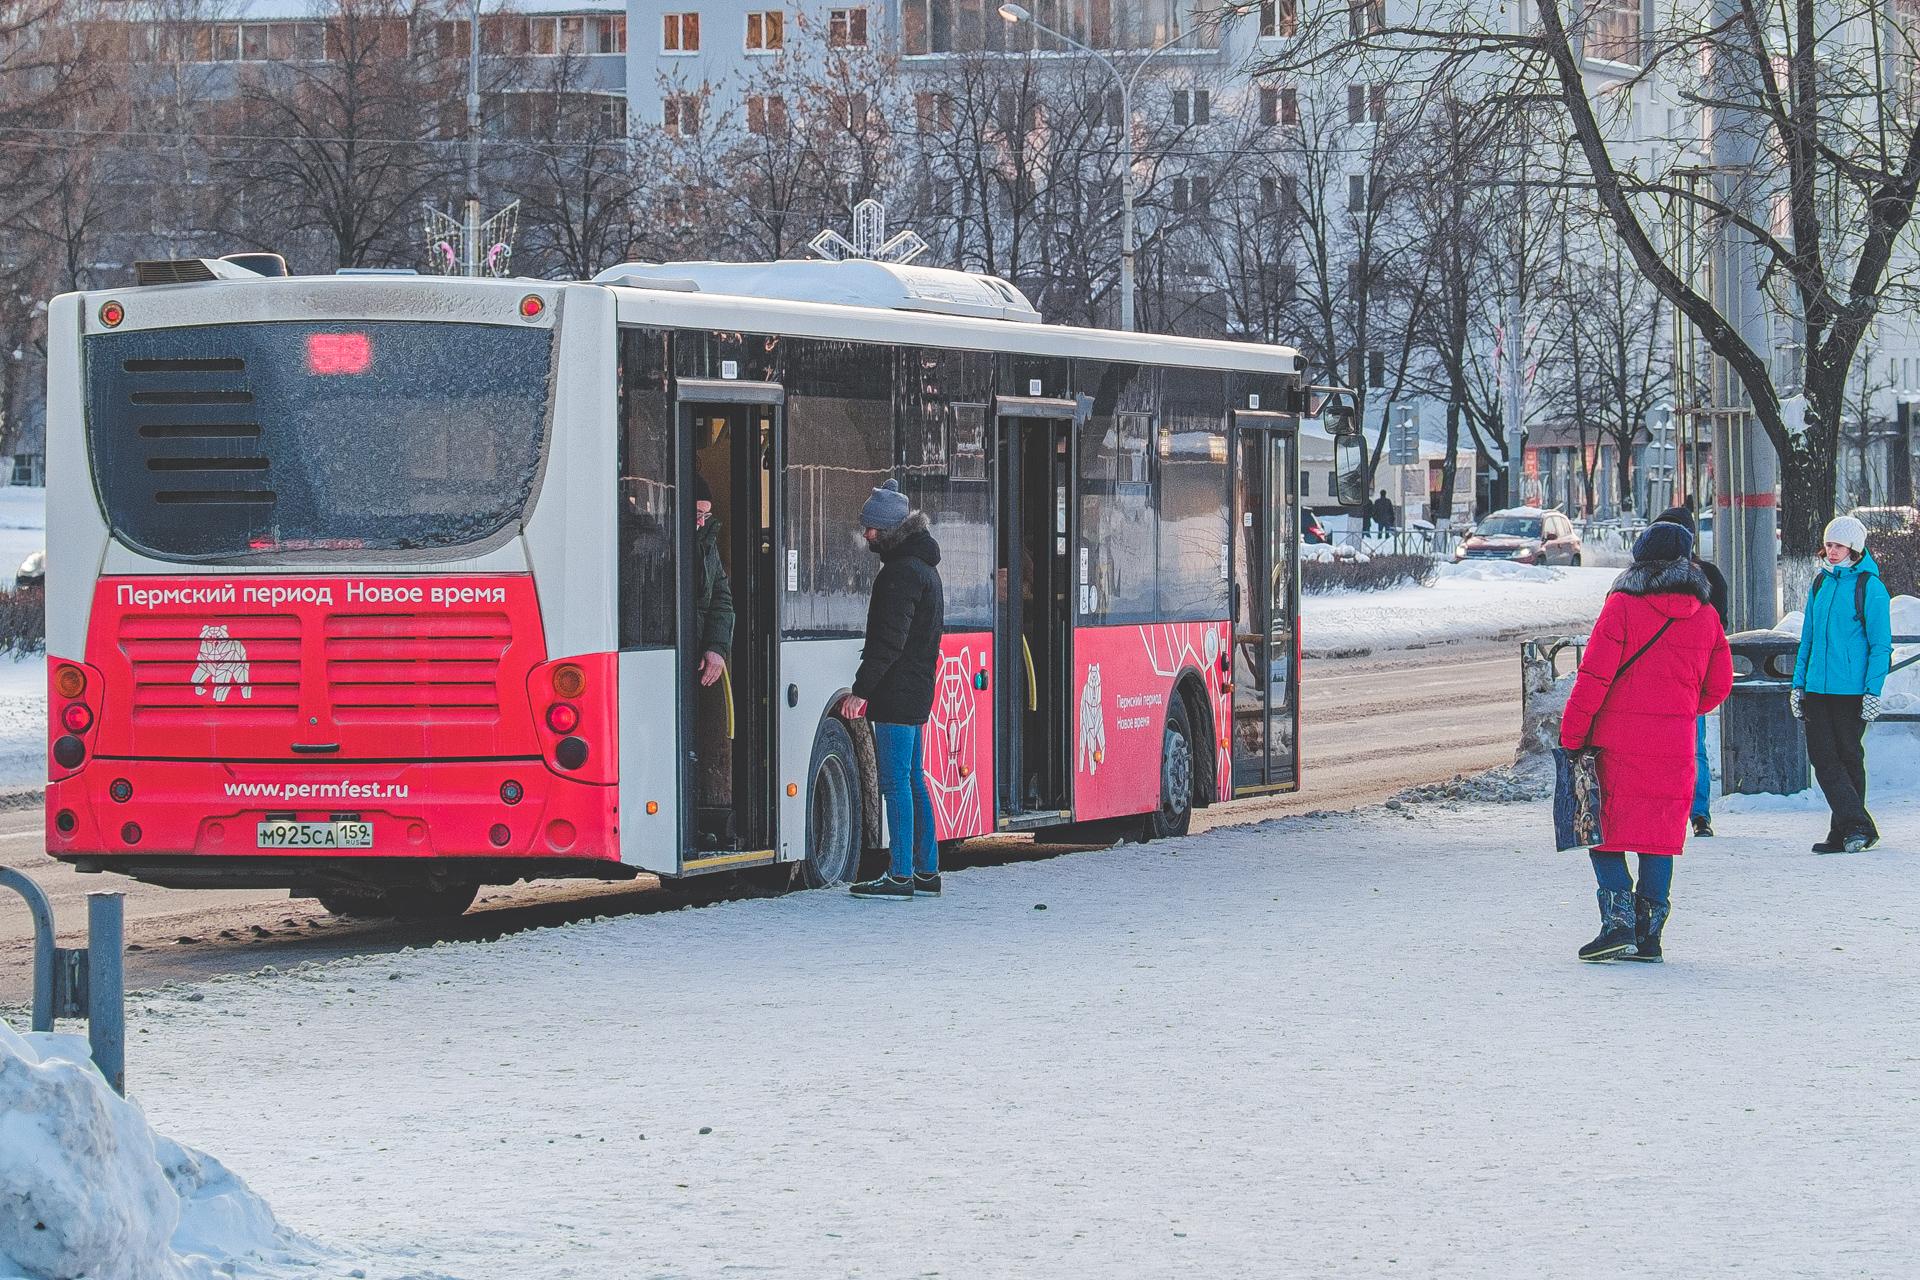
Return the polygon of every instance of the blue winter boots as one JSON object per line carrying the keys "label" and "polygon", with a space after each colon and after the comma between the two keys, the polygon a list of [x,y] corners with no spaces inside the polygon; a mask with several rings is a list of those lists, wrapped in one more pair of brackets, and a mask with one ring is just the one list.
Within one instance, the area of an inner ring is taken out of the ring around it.
{"label": "blue winter boots", "polygon": [[1596,891],[1602,920],[1601,932],[1578,951],[1579,959],[1588,962],[1609,961],[1620,957],[1636,946],[1635,896],[1632,892],[1601,888]]}

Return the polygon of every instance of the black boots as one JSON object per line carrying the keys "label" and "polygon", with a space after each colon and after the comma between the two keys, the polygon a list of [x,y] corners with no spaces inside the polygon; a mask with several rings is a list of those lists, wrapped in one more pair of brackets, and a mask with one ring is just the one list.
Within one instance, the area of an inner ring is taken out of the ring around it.
{"label": "black boots", "polygon": [[1597,893],[1602,922],[1601,932],[1578,952],[1579,959],[1588,962],[1600,962],[1613,960],[1634,947],[1636,943],[1634,897],[1632,893],[1600,888]]}
{"label": "black boots", "polygon": [[1619,957],[1624,960],[1658,963],[1662,962],[1661,933],[1670,912],[1670,904],[1657,902],[1636,893],[1633,898],[1635,947]]}

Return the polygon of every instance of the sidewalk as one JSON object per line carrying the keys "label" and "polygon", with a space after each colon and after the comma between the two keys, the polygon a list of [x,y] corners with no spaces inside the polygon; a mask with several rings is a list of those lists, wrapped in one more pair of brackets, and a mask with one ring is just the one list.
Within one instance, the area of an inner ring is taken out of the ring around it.
{"label": "sidewalk", "polygon": [[1912,960],[1920,940],[1920,806],[1881,812],[1886,848],[1856,857],[1815,858],[1816,815],[1725,814],[1720,839],[1695,842],[1678,869],[1666,966],[1582,966],[1571,957],[1598,923],[1586,858],[1552,852],[1544,807],[1419,805],[1280,821],[1177,841],[960,873],[943,901],[868,905],[829,891],[576,926],[156,995],[131,1016],[128,1079],[157,1129],[220,1157],[291,1226],[338,1247],[371,1277],[1076,1276],[1584,1276],[1648,1270],[1670,1275],[1889,1276],[1908,1270],[1919,1207],[1920,1017]]}

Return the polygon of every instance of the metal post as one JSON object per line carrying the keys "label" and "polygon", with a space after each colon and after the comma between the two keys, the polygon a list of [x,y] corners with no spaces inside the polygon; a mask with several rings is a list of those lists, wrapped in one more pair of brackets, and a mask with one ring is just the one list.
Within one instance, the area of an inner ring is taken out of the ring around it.
{"label": "metal post", "polygon": [[109,1085],[119,1094],[125,1093],[125,1052],[123,946],[124,893],[95,891],[88,894],[88,957],[87,1010],[89,1043],[93,1061]]}
{"label": "metal post", "polygon": [[[1777,456],[1753,414],[1749,393],[1724,360],[1716,356],[1711,362],[1717,422],[1714,444],[1717,477],[1715,557],[1729,580],[1731,632],[1772,627],[1778,618],[1777,563]],[[1711,276],[1714,306],[1753,350],[1765,358],[1770,350],[1767,316],[1760,288],[1760,255],[1753,239],[1729,218],[1717,219]],[[1730,108],[1715,108],[1712,154],[1716,195],[1730,208],[1752,212],[1749,185],[1759,159],[1759,140],[1743,121],[1727,123]],[[1752,102],[1752,88],[1738,58],[1720,56],[1713,61],[1714,95],[1724,103]],[[1727,31],[1736,28],[1743,12],[1740,0],[1714,0],[1714,21]]]}
{"label": "metal post", "polygon": [[480,57],[480,0],[472,0],[470,28],[470,71],[467,101],[466,193],[463,242],[463,273],[471,278],[480,274],[479,240],[480,236],[479,155],[480,105],[479,73]]}
{"label": "metal post", "polygon": [[26,902],[34,925],[34,957],[31,1029],[36,1032],[47,1032],[53,1029],[55,1013],[55,974],[57,955],[55,930],[50,904],[40,887],[23,873],[11,868],[0,867],[0,885],[14,889]]}
{"label": "metal post", "polygon": [[998,5],[998,16],[1011,25],[1026,24],[1095,59],[1114,79],[1120,90],[1122,111],[1122,243],[1120,269],[1120,328],[1127,331],[1135,330],[1135,294],[1134,167],[1131,98],[1133,85],[1152,58],[1201,30],[1199,26],[1191,26],[1146,53],[1128,74],[1123,75],[1114,60],[1097,50],[1035,19],[1027,9],[1015,2]]}

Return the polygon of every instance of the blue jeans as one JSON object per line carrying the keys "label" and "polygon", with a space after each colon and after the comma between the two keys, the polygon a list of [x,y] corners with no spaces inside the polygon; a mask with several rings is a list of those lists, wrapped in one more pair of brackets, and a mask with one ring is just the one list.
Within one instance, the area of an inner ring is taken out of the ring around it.
{"label": "blue jeans", "polygon": [[874,735],[879,786],[885,801],[888,820],[891,861],[890,874],[902,880],[915,874],[930,875],[938,872],[938,852],[932,807],[924,771],[923,746],[924,726],[875,722],[870,725]]}
{"label": "blue jeans", "polygon": [[1712,782],[1710,766],[1706,746],[1706,732],[1705,717],[1697,717],[1696,747],[1696,777],[1690,817],[1710,818],[1710,801]]}
{"label": "blue jeans", "polygon": [[1595,853],[1589,854],[1599,888],[1624,893],[1635,892],[1658,904],[1668,904],[1673,871],[1674,857],[1659,855],[1638,855],[1639,884],[1635,885],[1628,875],[1624,853]]}

